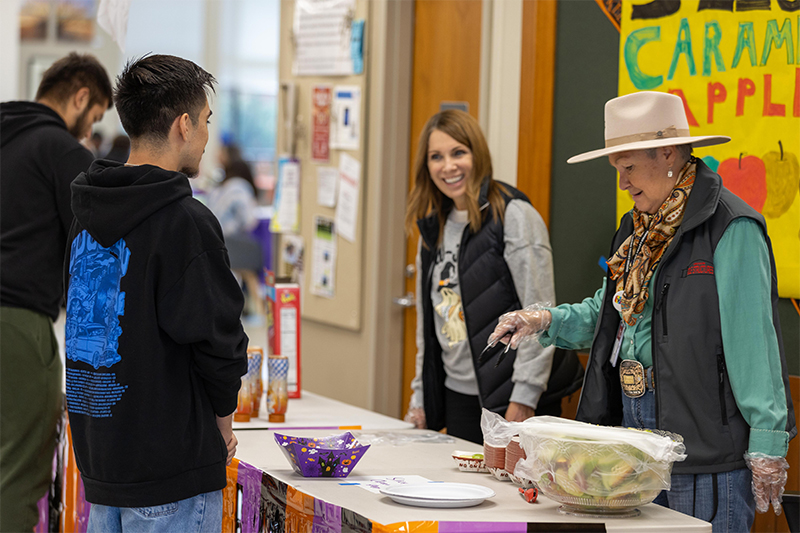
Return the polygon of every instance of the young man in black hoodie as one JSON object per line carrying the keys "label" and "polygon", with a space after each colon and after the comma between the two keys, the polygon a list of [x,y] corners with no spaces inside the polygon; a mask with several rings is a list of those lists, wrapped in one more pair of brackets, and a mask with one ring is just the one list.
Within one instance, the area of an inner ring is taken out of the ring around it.
{"label": "young man in black hoodie", "polygon": [[92,124],[100,120],[112,102],[112,87],[105,69],[93,56],[72,53],[54,63],[44,74],[34,102],[7,102],[0,105],[0,531],[31,531],[38,521],[37,502],[46,494],[52,475],[52,460],[57,438],[57,423],[63,413],[63,369],[52,324],[57,319],[63,299],[63,261],[67,236],[73,216],[70,206],[70,184],[79,173],[87,170],[94,158],[78,141],[91,134]]}
{"label": "young man in black hoodie", "polygon": [[226,465],[232,460],[237,443],[231,427],[241,380],[247,369],[246,349],[248,341],[240,322],[244,296],[231,272],[221,229],[214,215],[192,196],[188,176],[196,176],[208,136],[209,107],[207,93],[213,90],[214,77],[192,62],[174,56],[152,55],[128,63],[117,79],[114,100],[122,124],[132,142],[127,163],[98,160],[72,184],[73,222],[64,266],[67,285],[66,362],[68,411],[76,460],[91,507],[88,531],[220,531],[222,516],[222,490],[226,484]]}

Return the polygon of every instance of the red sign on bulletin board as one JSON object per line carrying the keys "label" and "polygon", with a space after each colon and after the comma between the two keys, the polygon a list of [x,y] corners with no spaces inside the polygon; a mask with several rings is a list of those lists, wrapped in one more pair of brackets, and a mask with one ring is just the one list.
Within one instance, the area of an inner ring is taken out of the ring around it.
{"label": "red sign on bulletin board", "polygon": [[317,85],[312,88],[312,137],[311,148],[312,152],[311,161],[325,163],[329,162],[330,121],[332,90],[331,86],[321,85]]}

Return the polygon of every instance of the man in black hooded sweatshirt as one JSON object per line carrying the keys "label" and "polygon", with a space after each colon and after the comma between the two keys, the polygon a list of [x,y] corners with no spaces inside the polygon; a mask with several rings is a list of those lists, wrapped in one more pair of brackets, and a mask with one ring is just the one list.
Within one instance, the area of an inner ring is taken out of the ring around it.
{"label": "man in black hooded sweatshirt", "polygon": [[92,124],[100,120],[112,102],[112,87],[105,69],[93,56],[72,53],[57,61],[45,71],[34,102],[7,102],[0,104],[0,532],[31,531],[38,521],[37,503],[47,492],[52,474],[52,461],[57,438],[57,424],[63,412],[63,370],[52,323],[57,319],[63,299],[63,261],[67,235],[73,217],[70,206],[70,184],[80,172],[87,170],[94,157],[78,142],[91,134]]}
{"label": "man in black hooded sweatshirt", "polygon": [[221,229],[214,214],[193,197],[188,177],[196,175],[208,138],[209,105],[206,93],[213,91],[214,77],[192,62],[174,56],[150,55],[128,63],[117,79],[114,100],[122,124],[131,140],[131,153],[126,163],[98,160],[72,184],[73,222],[64,266],[67,283],[66,360],[67,405],[77,466],[82,475],[86,500],[91,503],[88,531],[221,531],[222,491],[226,484],[226,469],[238,444],[231,427],[242,375],[247,371],[247,339],[240,321],[244,297],[230,269]]}

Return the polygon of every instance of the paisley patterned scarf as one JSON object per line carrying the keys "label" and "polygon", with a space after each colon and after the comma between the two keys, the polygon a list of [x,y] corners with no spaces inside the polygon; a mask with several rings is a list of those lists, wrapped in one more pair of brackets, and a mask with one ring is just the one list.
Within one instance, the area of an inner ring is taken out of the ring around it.
{"label": "paisley patterned scarf", "polygon": [[[691,158],[680,171],[678,182],[657,212],[651,215],[634,208],[632,213],[634,226],[634,231],[622,244],[607,263],[611,271],[611,279],[616,281],[616,292],[623,292],[620,300],[623,319],[630,326],[635,325],[639,314],[643,311],[645,303],[649,296],[648,284],[659,263],[662,256],[683,220],[686,201],[694,184],[696,172],[695,159]],[[629,253],[633,255],[628,275],[624,275]]]}

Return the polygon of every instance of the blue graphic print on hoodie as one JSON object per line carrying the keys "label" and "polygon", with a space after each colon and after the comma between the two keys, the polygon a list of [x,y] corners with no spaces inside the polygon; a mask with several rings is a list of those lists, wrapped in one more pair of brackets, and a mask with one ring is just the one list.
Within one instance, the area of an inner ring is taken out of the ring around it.
{"label": "blue graphic print on hoodie", "polygon": [[101,365],[109,368],[122,359],[118,352],[119,336],[122,332],[118,317],[124,315],[125,292],[120,290],[120,280],[126,273],[131,254],[123,238],[110,248],[100,246],[84,229],[72,242],[69,270],[71,281],[67,295],[66,354],[71,361],[83,361],[98,369]]}

